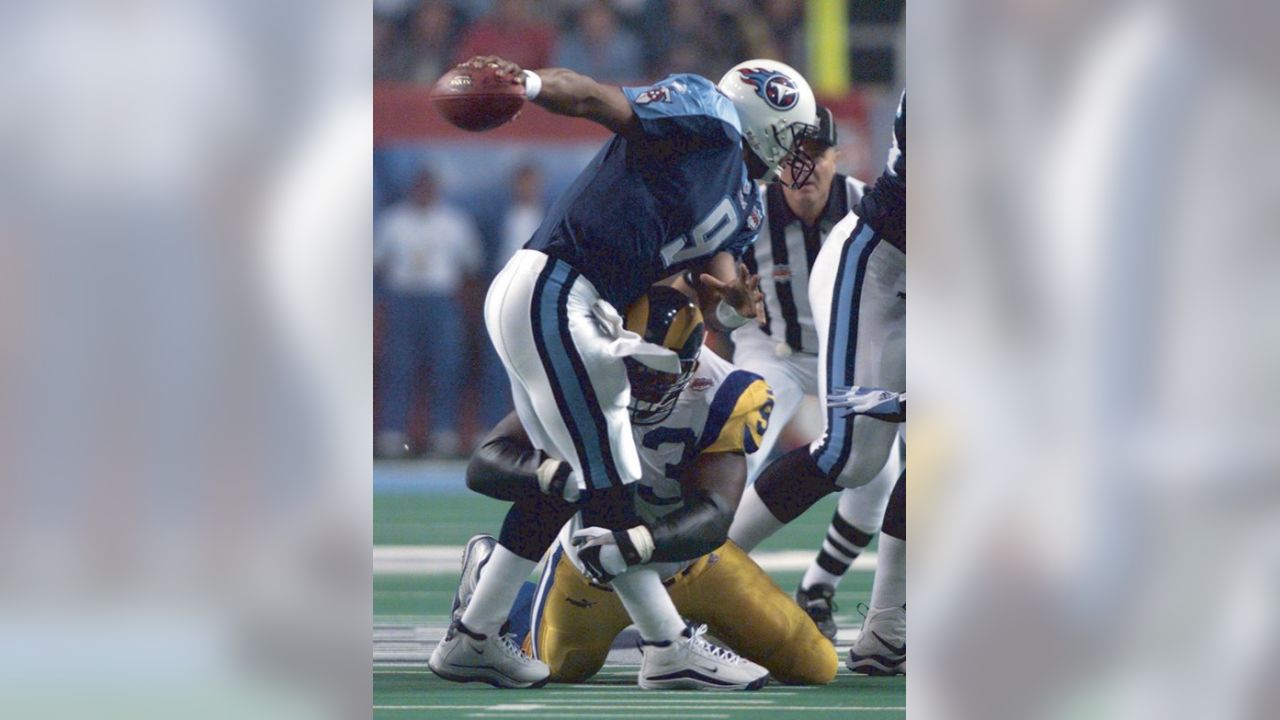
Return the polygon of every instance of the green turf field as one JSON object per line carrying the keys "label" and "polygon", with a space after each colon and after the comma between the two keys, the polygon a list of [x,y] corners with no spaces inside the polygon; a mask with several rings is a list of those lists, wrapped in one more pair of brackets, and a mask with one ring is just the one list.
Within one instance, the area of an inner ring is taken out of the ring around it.
{"label": "green turf field", "polygon": [[[820,717],[897,718],[905,716],[905,679],[856,676],[843,667],[844,650],[856,635],[860,619],[854,608],[868,598],[872,576],[865,562],[856,564],[841,586],[837,600],[842,664],[835,682],[819,688],[786,686],[774,683],[755,693],[718,693],[678,691],[641,691],[635,684],[639,653],[616,644],[603,671],[584,685],[552,685],[536,690],[499,690],[480,683],[456,684],[437,679],[426,667],[426,658],[443,633],[457,578],[462,546],[475,532],[497,533],[506,505],[466,492],[460,472],[452,481],[453,467],[398,464],[391,466],[399,479],[393,484],[379,482],[389,466],[375,466],[374,526],[373,649],[374,717],[408,720],[415,718],[709,718]],[[766,542],[754,553],[783,589],[793,591],[809,558],[820,542],[836,502],[833,495]],[[412,479],[419,468],[434,468],[433,480],[416,485]],[[874,543],[863,559],[874,556]]]}

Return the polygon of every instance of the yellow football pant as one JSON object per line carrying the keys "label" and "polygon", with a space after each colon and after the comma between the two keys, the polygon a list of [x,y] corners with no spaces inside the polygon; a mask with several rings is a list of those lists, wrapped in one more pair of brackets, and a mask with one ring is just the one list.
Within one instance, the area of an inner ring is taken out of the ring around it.
{"label": "yellow football pant", "polygon": [[[793,684],[826,684],[835,677],[838,661],[835,649],[803,610],[740,548],[729,541],[667,582],[668,591],[681,616],[708,626],[709,631],[740,655],[768,669],[775,680]],[[592,584],[557,549],[538,586],[531,633],[525,642],[525,650],[549,665],[553,682],[579,683],[594,675],[604,664],[613,639],[632,622],[613,590]]]}

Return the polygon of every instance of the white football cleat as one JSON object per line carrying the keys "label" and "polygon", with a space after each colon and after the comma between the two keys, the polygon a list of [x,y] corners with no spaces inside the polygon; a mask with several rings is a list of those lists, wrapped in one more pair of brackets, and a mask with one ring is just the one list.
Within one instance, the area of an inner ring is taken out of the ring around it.
{"label": "white football cleat", "polygon": [[890,675],[905,675],[906,645],[906,605],[897,607],[870,609],[866,612],[861,632],[850,649],[847,664],[850,670],[856,673],[881,676]]}
{"label": "white football cleat", "polygon": [[456,682],[485,682],[499,688],[534,688],[544,686],[549,679],[549,669],[547,665],[526,655],[515,642],[513,634],[495,634],[487,636],[467,629],[459,620],[454,620],[446,635],[435,648],[428,662],[431,671],[442,678]]}
{"label": "white football cleat", "polygon": [[451,621],[460,620],[474,592],[479,579],[480,570],[492,553],[497,541],[492,535],[480,534],[471,538],[465,547],[462,562],[462,570],[459,585],[454,597],[451,609]]}
{"label": "white football cleat", "polygon": [[689,624],[683,634],[675,640],[655,643],[643,641],[639,643],[643,656],[638,685],[644,689],[757,690],[767,684],[770,675],[766,669],[739,656],[730,650],[716,646],[705,639],[706,627]]}

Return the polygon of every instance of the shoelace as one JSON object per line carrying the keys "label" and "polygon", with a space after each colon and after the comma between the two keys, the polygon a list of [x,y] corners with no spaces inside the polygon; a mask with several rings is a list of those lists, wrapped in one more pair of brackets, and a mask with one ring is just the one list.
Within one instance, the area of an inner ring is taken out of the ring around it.
{"label": "shoelace", "polygon": [[865,603],[859,602],[856,607],[856,611],[863,618],[864,622],[869,611],[869,606]]}
{"label": "shoelace", "polygon": [[504,653],[511,656],[526,662],[532,661],[530,657],[525,654],[515,640],[515,636],[512,632],[500,636],[498,642]]}
{"label": "shoelace", "polygon": [[706,634],[708,628],[705,624],[692,628],[692,640],[695,645],[700,648],[707,654],[716,659],[722,660],[731,664],[741,664],[742,658],[729,649],[713,644],[702,637]]}

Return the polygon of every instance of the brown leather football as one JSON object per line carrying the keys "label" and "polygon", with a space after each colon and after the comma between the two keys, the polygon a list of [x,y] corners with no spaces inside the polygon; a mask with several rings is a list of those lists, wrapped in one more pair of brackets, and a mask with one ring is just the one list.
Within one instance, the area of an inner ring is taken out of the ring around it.
{"label": "brown leather football", "polygon": [[510,77],[501,77],[497,74],[496,67],[489,65],[478,67],[468,64],[454,67],[437,81],[431,93],[431,100],[438,113],[453,125],[462,129],[475,132],[487,130],[500,126],[516,117],[525,101],[523,84]]}

